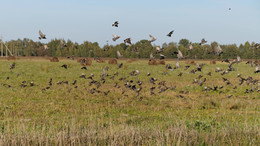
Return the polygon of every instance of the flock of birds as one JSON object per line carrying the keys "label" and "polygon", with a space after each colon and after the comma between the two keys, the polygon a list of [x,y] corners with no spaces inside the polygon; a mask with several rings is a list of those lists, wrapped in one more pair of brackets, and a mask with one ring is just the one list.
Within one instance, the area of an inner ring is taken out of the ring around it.
{"label": "flock of birds", "polygon": [[[219,56],[223,53],[223,49],[219,46],[221,45],[217,45],[213,50],[213,51],[207,53],[209,54],[213,54],[217,56]],[[163,54],[164,48],[160,48],[158,45],[156,48],[155,46],[156,52],[157,55],[159,52],[160,59],[165,59],[165,55]],[[178,59],[184,59],[185,57],[180,50],[178,50],[171,55],[177,54]],[[131,38],[126,38],[125,40],[124,38],[124,43],[127,45],[131,46],[132,45]],[[46,35],[41,32],[41,30],[39,30],[39,39],[46,39]],[[151,43],[157,40],[154,36],[150,35],[149,34],[150,39],[149,42]],[[117,35],[112,35],[113,38],[111,39],[114,41],[116,41],[121,37]],[[64,47],[66,47],[66,44],[64,40],[61,40],[60,44],[61,48]],[[120,22],[116,21],[112,24],[112,27],[119,27],[119,23]],[[116,55],[117,55],[117,59],[118,59],[124,56],[117,50]],[[199,44],[200,45],[206,44],[208,41],[204,40],[206,39],[204,37]],[[260,44],[258,43],[256,43],[251,46],[258,49],[260,48]],[[174,31],[175,30],[171,30],[166,36],[170,37],[173,35]],[[193,47],[191,43],[188,46],[188,47],[190,51],[193,50]],[[138,49],[136,46],[134,49],[133,47],[133,52],[137,53],[138,55]],[[155,59],[152,53],[150,55],[150,59]],[[104,51],[108,51],[109,49],[108,44],[107,46],[104,50]],[[49,47],[44,47],[47,48]]]}
{"label": "flock of birds", "polygon": [[[106,91],[102,91],[100,87],[104,84],[109,80],[113,80],[115,84],[114,84],[113,88],[120,89],[122,90],[121,94],[128,96],[126,91],[132,91],[136,92],[138,97],[139,97],[143,88],[143,84],[146,83],[139,78],[140,71],[138,70],[131,71],[128,75],[124,74],[120,74],[119,70],[123,67],[123,63],[119,63],[117,68],[118,70],[113,74],[109,74],[108,72],[110,68],[107,66],[102,70],[102,74],[99,78],[92,74],[89,76],[83,73],[79,77],[79,79],[84,79],[89,80],[89,88],[88,89],[91,94],[97,93],[107,95],[109,94],[110,90]],[[216,67],[215,73],[221,73],[223,82],[228,86],[232,86],[234,90],[239,86],[245,83],[251,86],[251,89],[246,88],[245,93],[260,92],[260,81],[249,76],[244,77],[240,74],[238,74],[239,83],[240,84],[236,85],[223,76],[229,73],[236,70],[233,66],[234,65],[242,62],[241,58],[237,55],[237,59],[231,62],[227,59],[222,61],[228,63],[228,69],[223,69]],[[222,93],[226,91],[222,90],[224,86],[219,86],[215,85],[211,86],[205,86],[208,79],[204,76],[211,76],[212,72],[205,73],[207,74],[202,76],[203,69],[205,64],[196,63],[196,67],[188,72],[190,74],[195,74],[200,71],[200,75],[194,79],[191,83],[199,86],[204,86],[203,91],[210,91]],[[175,90],[177,87],[166,81],[158,81],[156,77],[152,77],[151,73],[147,73],[149,87],[150,89],[150,95],[154,95],[162,93],[168,90]],[[163,76],[168,74],[168,71],[179,70],[180,72],[181,68],[179,61],[180,60],[185,58],[180,50],[173,53],[176,54],[179,59],[176,63],[175,67],[169,64],[166,64],[165,69],[166,71],[162,74]],[[255,67],[255,73],[260,73],[260,69],[259,62],[248,61],[246,64],[248,64],[252,67]],[[55,84],[59,85],[66,84],[74,86],[75,89],[77,89],[79,85],[77,85],[77,79],[70,83],[67,81],[59,81]],[[224,52],[219,45],[214,48],[212,52],[207,53],[212,54],[219,56]],[[19,86],[23,88],[30,86],[35,86],[35,83],[33,81],[28,83],[24,80]],[[165,59],[165,56],[161,53],[163,53],[164,49],[157,46],[156,48],[156,54],[160,54],[160,59]],[[53,80],[51,77],[47,86],[41,90],[43,92],[49,89],[54,85]],[[193,67],[190,65],[186,65],[183,70],[176,76],[181,77],[185,71]],[[189,94],[189,91],[184,91],[182,90],[178,92],[181,94],[176,96],[184,98],[184,94]],[[124,39],[124,43],[130,46],[132,45],[131,38]],[[46,39],[46,35],[39,30],[39,39]],[[153,42],[157,40],[153,35],[149,35],[150,39],[149,42]],[[117,35],[113,35],[112,41],[116,41],[121,37]],[[15,70],[16,64],[14,63],[10,64],[10,70]],[[165,35],[170,37],[174,34],[174,29]],[[112,27],[118,27],[120,22],[116,21],[112,25]],[[117,58],[124,57],[117,49]],[[68,65],[64,64],[60,66],[66,70],[69,69]],[[203,38],[199,44],[200,45],[207,43],[207,41]],[[9,88],[14,88],[13,86],[5,83],[2,85]],[[66,43],[61,39],[61,47],[66,47]],[[253,47],[260,49],[260,44],[254,44]],[[189,50],[193,50],[192,44],[189,44]],[[150,55],[150,59],[155,59],[152,53]],[[80,68],[83,70],[88,70],[86,66]],[[134,48],[134,51],[138,53],[138,48]],[[6,80],[10,80],[10,77],[6,77]],[[132,79],[133,76],[136,77],[136,80]],[[22,74],[17,74],[17,77],[21,75]],[[107,52],[107,49],[103,50]],[[73,89],[71,88],[69,92]],[[229,95],[230,98],[232,95]]]}
{"label": "flock of birds", "polygon": [[[99,76],[92,73],[88,76],[84,73],[78,76],[78,79],[70,82],[66,80],[58,81],[55,83],[53,78],[50,78],[48,83],[42,86],[47,86],[41,89],[42,92],[46,92],[47,90],[54,89],[56,83],[56,86],[65,85],[69,85],[68,92],[70,93],[73,89],[77,90],[79,86],[84,87],[90,94],[107,95],[112,91],[112,89],[121,91],[121,94],[125,96],[135,96],[133,93],[136,93],[136,96],[141,100],[146,95],[147,89],[146,88],[142,94],[143,89],[148,87],[151,96],[157,95],[163,93],[167,91],[173,91],[177,93],[176,97],[184,98],[191,92],[188,90],[183,90],[175,85],[170,81],[159,81],[156,76],[149,72],[146,74],[142,74],[146,76],[140,77],[141,71],[137,70],[134,70],[128,73],[120,73],[124,65],[123,63],[118,63],[116,69],[117,69],[115,73],[112,73],[111,67],[107,66],[102,69],[102,74]],[[227,59],[221,62],[228,63],[228,67],[226,69],[218,67],[217,66],[214,72],[206,72],[204,70],[206,63],[199,64],[198,61],[195,66],[189,65],[182,67],[178,60],[174,68],[171,64],[165,64],[165,72],[162,73],[161,76],[166,76],[169,72],[176,71],[180,73],[175,78],[179,78],[183,76],[183,74],[189,74],[195,76],[195,78],[189,82],[194,86],[201,87],[203,92],[215,92],[221,94],[225,94],[229,98],[233,96],[229,90],[225,90],[226,88],[233,89],[236,93],[236,89],[240,86],[244,84],[246,86],[244,92],[246,94],[255,92],[260,94],[260,84],[259,80],[254,78],[250,76],[243,76],[240,74],[237,75],[238,83],[234,80],[229,80],[225,75],[237,70],[233,66],[236,64],[242,63],[242,59],[238,56],[236,60],[231,61]],[[223,82],[222,85],[218,85],[206,84],[210,79],[219,80],[218,78],[210,78],[215,71],[215,74],[221,74]],[[254,73],[260,73],[260,69],[259,65],[257,61],[249,61],[245,63],[252,67],[256,69]],[[28,83],[25,79],[19,86],[22,88],[25,88],[35,86],[40,86],[32,81]],[[17,88],[17,86],[5,83],[4,82],[3,86],[9,88]],[[64,64],[60,67],[67,71],[71,67],[66,64]],[[14,63],[10,64],[10,70],[13,71],[16,67],[15,61]],[[110,87],[109,90],[106,85],[102,90],[102,86],[107,83],[108,83]],[[84,66],[79,69],[84,70],[88,70],[86,66]],[[17,78],[23,74],[17,73]],[[11,77],[6,77],[6,81],[11,79]],[[89,84],[87,88],[85,84]],[[89,80],[87,82],[83,80]]]}

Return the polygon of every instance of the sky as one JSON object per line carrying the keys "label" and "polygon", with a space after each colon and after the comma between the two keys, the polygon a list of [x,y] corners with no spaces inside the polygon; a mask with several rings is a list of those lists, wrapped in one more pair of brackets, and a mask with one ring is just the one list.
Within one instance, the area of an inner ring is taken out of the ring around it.
{"label": "sky", "polygon": [[[40,30],[46,35],[47,39],[40,42],[46,43],[56,38],[68,40],[69,39],[74,42],[83,43],[84,41],[97,42],[102,46],[105,45],[107,40],[109,44],[114,45],[122,43],[124,39],[130,37],[133,43],[143,39],[149,39],[149,34],[153,35],[157,40],[152,44],[157,45],[172,42],[179,42],[180,39],[185,38],[193,42],[199,42],[204,37],[209,43],[215,41],[221,44],[239,44],[247,42],[245,41],[260,43],[260,0],[133,0],[129,1],[123,0],[5,0],[1,0],[0,15],[0,37],[5,41],[28,38],[38,42],[38,31]],[[120,39],[115,42],[112,41],[112,35],[119,35]],[[119,21],[119,28],[111,27],[114,21]],[[165,36],[172,30],[174,30],[172,37]]]}

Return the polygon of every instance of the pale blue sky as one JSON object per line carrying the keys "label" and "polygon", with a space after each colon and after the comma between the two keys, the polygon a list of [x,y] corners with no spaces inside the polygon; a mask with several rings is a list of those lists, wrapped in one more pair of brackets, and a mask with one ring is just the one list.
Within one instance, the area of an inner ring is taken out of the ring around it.
{"label": "pale blue sky", "polygon": [[[134,43],[142,39],[149,39],[149,33],[158,39],[153,44],[160,45],[165,42],[178,42],[181,38],[186,38],[193,42],[199,42],[203,37],[210,42],[216,41],[222,44],[230,44],[234,43],[239,44],[248,41],[260,42],[260,0],[164,0],[133,0],[129,1],[119,0],[5,0],[1,0],[0,15],[1,20],[0,27],[0,36],[2,36],[4,41],[21,38],[29,38],[37,41],[39,28],[46,34],[47,39],[41,42],[47,42],[55,38],[60,38],[69,39],[75,42],[81,43],[86,40],[93,42],[98,42],[102,47],[108,39],[110,44],[118,44],[128,37],[132,38],[132,42]],[[122,37],[116,42],[111,41],[113,33]],[[165,36],[170,30],[176,30],[171,38]],[[112,23],[117,20],[120,23],[118,28],[111,27]],[[227,10],[231,7],[231,11]]]}

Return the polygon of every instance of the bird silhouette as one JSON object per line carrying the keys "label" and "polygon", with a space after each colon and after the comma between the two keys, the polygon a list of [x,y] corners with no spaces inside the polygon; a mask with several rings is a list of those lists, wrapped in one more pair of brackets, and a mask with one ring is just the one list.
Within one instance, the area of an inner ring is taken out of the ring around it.
{"label": "bird silhouette", "polygon": [[174,31],[173,29],[172,31],[171,31],[166,35],[169,37],[171,37]]}
{"label": "bird silhouette", "polygon": [[42,39],[46,39],[46,35],[41,32],[41,30],[39,30],[39,39],[41,40]]}
{"label": "bird silhouette", "polygon": [[119,24],[118,21],[115,21],[112,25],[112,26],[117,27],[118,27]]}

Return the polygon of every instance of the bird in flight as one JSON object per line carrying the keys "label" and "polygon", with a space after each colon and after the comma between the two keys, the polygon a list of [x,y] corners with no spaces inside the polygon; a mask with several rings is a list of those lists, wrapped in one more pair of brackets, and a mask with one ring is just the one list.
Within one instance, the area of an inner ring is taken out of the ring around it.
{"label": "bird in flight", "polygon": [[46,35],[41,32],[41,30],[39,30],[39,36],[40,34],[39,39],[41,40],[42,39],[46,39]]}
{"label": "bird in flight", "polygon": [[157,39],[155,38],[151,35],[149,35],[150,39],[151,39],[150,42],[153,42]]}
{"label": "bird in flight", "polygon": [[173,35],[174,30],[172,31],[171,31],[166,35],[169,37],[171,37],[172,33]]}
{"label": "bird in flight", "polygon": [[111,35],[113,36],[112,40],[115,41],[121,37],[117,35]]}
{"label": "bird in flight", "polygon": [[119,24],[118,21],[116,21],[111,25],[117,27],[118,27]]}
{"label": "bird in flight", "polygon": [[133,44],[131,42],[131,38],[126,38],[124,41],[124,43],[128,43],[129,45]]}
{"label": "bird in flight", "polygon": [[207,41],[203,38],[201,41],[200,45],[207,43]]}

